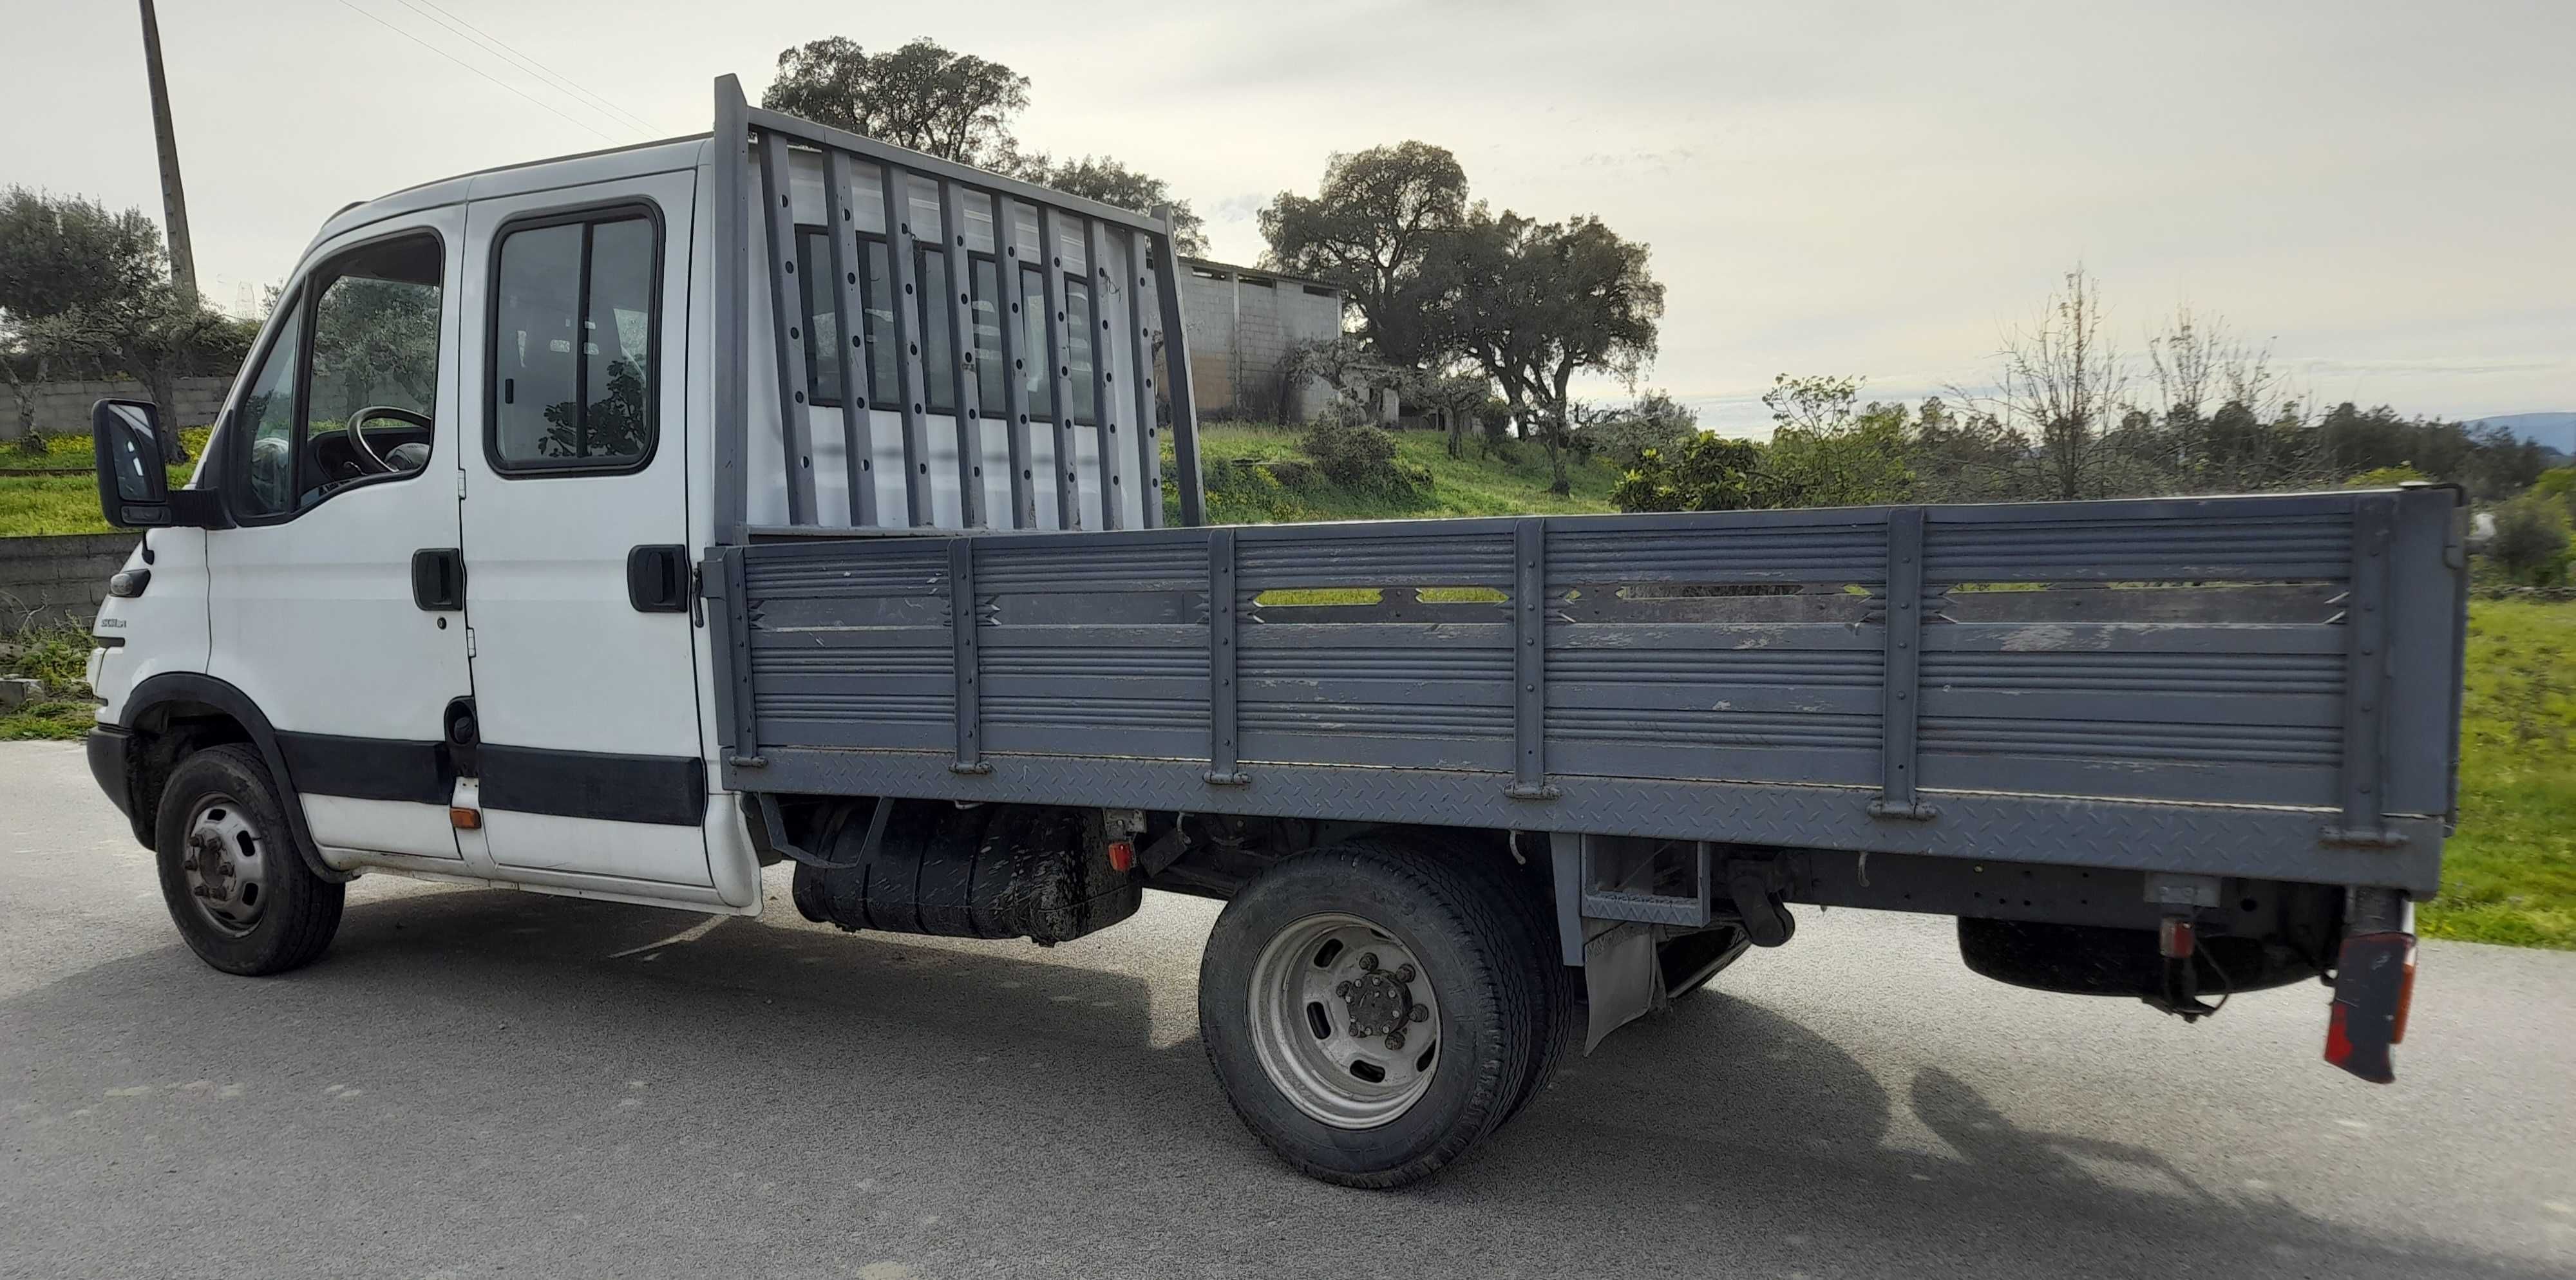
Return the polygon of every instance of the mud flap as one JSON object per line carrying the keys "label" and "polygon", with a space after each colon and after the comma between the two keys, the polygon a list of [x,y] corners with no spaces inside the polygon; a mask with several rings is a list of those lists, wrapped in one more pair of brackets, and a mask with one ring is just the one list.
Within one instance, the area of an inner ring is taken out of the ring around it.
{"label": "mud flap", "polygon": [[2394,1081],[2390,1047],[2402,1041],[2415,972],[2415,936],[2400,931],[2349,935],[2341,945],[2324,1055],[2326,1061],[2364,1080],[2384,1084]]}

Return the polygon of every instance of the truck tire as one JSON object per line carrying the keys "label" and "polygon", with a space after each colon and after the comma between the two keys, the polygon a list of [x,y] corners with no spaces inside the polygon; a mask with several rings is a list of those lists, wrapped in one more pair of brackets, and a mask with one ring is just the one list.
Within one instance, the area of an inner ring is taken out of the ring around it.
{"label": "truck tire", "polygon": [[1489,870],[1374,843],[1351,843],[1313,851],[1277,864],[1253,879],[1220,914],[1203,957],[1199,991],[1202,1040],[1231,1105],[1249,1129],[1285,1161],[1310,1177],[1354,1188],[1393,1188],[1430,1176],[1470,1149],[1525,1101],[1557,1035],[1540,971],[1557,957],[1537,954],[1510,885]]}
{"label": "truck tire", "polygon": [[189,946],[207,964],[225,972],[253,976],[282,973],[312,962],[329,946],[342,916],[345,886],[319,878],[307,866],[284,814],[282,800],[259,754],[247,745],[229,744],[198,751],[182,760],[166,782],[157,814],[155,846],[161,884],[170,913]]}

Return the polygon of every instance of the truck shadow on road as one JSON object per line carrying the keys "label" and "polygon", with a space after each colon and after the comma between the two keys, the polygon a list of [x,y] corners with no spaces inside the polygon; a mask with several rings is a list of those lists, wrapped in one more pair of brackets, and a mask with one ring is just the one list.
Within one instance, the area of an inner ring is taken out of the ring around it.
{"label": "truck shadow on road", "polygon": [[[1972,1082],[1932,1068],[1890,1087],[1838,1046],[1751,1001],[1713,992],[1634,1029],[1577,1066],[1480,1154],[1429,1185],[1398,1194],[1344,1193],[1285,1172],[1237,1125],[1208,1073],[1194,1029],[1194,936],[1126,945],[960,946],[512,894],[455,890],[354,903],[334,951],[309,971],[258,983],[212,974],[175,944],[105,964],[0,1004],[0,1129],[20,1128],[19,1166],[40,1171],[19,1215],[42,1248],[64,1214],[153,1213],[161,1178],[286,1132],[296,1159],[258,1171],[259,1189],[309,1207],[316,1233],[343,1212],[386,1222],[391,1261],[442,1266],[463,1255],[543,1271],[724,1241],[749,1271],[800,1273],[821,1257],[904,1257],[925,1278],[988,1263],[1005,1274],[1134,1274],[1140,1238],[1205,1274],[1879,1274],[1947,1271],[2004,1278],[2123,1274],[2541,1277],[2551,1269],[2204,1187],[2155,1150],[2020,1128]],[[1901,1105],[1956,1153],[1937,1157],[1887,1145]],[[200,1256],[254,1262],[259,1242],[214,1223]],[[604,1232],[528,1231],[529,1222],[599,1224]]]}

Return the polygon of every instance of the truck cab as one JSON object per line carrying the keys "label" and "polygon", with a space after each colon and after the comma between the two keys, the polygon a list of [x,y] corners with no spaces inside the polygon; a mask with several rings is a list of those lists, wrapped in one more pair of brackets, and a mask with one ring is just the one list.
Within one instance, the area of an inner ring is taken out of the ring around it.
{"label": "truck cab", "polygon": [[710,787],[701,707],[709,666],[686,549],[709,540],[709,498],[691,480],[707,473],[707,376],[689,335],[705,327],[706,261],[692,262],[692,229],[706,214],[708,140],[698,137],[458,177],[346,208],[321,230],[279,297],[188,487],[196,522],[149,529],[101,615],[93,684],[105,701],[92,756],[149,843],[167,756],[179,743],[234,736],[255,747],[294,799],[274,848],[310,847],[321,875],[340,878],[368,869],[723,912],[758,909],[757,866],[732,795]]}

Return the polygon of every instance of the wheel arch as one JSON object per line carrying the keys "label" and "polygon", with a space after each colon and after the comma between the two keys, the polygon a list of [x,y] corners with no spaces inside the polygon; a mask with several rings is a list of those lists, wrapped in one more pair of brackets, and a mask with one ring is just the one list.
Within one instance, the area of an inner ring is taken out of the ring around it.
{"label": "wheel arch", "polygon": [[270,721],[250,697],[226,681],[199,673],[165,672],[142,681],[127,695],[118,723],[135,737],[136,749],[128,756],[130,820],[136,840],[147,848],[154,847],[154,829],[165,783],[180,761],[199,750],[226,743],[243,743],[254,747],[280,789],[280,803],[300,858],[316,876],[340,884],[355,879],[355,873],[332,868],[323,861],[306,822],[300,797]]}

